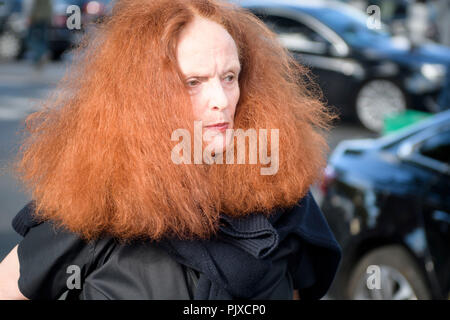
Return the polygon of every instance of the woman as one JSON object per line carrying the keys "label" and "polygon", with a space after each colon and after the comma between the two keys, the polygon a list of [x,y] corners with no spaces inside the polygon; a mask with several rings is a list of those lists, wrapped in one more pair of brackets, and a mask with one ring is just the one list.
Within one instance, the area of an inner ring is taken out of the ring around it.
{"label": "woman", "polygon": [[[27,122],[30,134],[24,142],[17,165],[21,179],[31,189],[33,200],[15,218],[13,226],[24,238],[2,263],[0,276],[11,289],[4,293],[32,299],[55,299],[68,288],[70,299],[292,299],[295,288],[302,298],[319,299],[329,289],[340,260],[340,248],[309,191],[309,186],[319,177],[326,160],[327,143],[322,133],[333,117],[309,87],[307,73],[278,42],[275,35],[250,13],[229,3],[210,0],[122,0],[115,4],[112,16],[84,46],[80,61],[75,61],[61,88],[43,111],[31,115]],[[249,154],[243,157],[234,136],[240,129],[250,135],[257,132],[259,164],[250,137],[243,144]],[[267,171],[268,160],[278,163],[276,170]],[[234,157],[237,163],[218,161]],[[191,141],[180,139],[188,136],[194,137]],[[68,278],[78,272],[79,279]]]}

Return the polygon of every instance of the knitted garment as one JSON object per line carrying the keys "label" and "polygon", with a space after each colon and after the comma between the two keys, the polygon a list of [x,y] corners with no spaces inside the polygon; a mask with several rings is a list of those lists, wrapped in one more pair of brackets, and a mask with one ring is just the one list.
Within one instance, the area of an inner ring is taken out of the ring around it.
{"label": "knitted garment", "polygon": [[221,215],[222,223],[218,235],[212,239],[199,241],[184,241],[177,239],[166,239],[160,243],[177,261],[199,272],[200,276],[194,296],[198,300],[215,299],[268,299],[274,297],[274,292],[289,270],[292,276],[295,289],[299,289],[301,299],[319,299],[326,294],[336,274],[341,258],[342,251],[310,191],[294,207],[286,209],[277,209],[275,213],[268,218],[261,214],[252,214],[244,218],[236,219]]}

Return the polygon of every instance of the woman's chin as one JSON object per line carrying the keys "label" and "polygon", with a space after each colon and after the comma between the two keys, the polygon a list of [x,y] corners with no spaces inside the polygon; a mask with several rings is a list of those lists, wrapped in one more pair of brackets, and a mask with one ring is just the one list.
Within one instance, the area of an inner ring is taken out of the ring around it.
{"label": "woman's chin", "polygon": [[226,141],[222,137],[218,136],[209,142],[207,142],[207,147],[211,152],[211,154],[215,154],[215,155],[223,153],[226,148]]}
{"label": "woman's chin", "polygon": [[[224,153],[227,149],[227,139],[229,143],[230,141],[231,143],[232,132],[230,131],[228,132],[207,132],[209,133],[204,135],[205,141],[205,146],[207,147],[208,151],[211,151],[211,154],[219,154]],[[227,138],[228,135],[228,140]]]}
{"label": "woman's chin", "polygon": [[208,151],[210,151],[210,154],[215,155],[224,153],[227,149],[227,141],[226,137],[224,132],[224,134],[218,134],[208,141],[206,141],[205,146],[207,146]]}

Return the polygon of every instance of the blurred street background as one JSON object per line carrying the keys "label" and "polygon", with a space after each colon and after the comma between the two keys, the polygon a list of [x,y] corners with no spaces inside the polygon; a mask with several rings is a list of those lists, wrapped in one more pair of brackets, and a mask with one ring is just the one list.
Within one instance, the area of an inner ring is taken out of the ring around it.
{"label": "blurred street background", "polygon": [[[339,111],[341,118],[330,135],[330,161],[324,180],[313,187],[313,193],[344,250],[342,269],[330,294],[337,298],[366,299],[448,299],[450,284],[450,177],[449,165],[450,147],[450,118],[447,111],[450,106],[450,0],[273,1],[234,1],[249,9],[266,23],[299,61],[310,67],[329,104]],[[18,150],[19,132],[26,116],[37,109],[36,104],[53,90],[71,62],[71,49],[77,46],[82,35],[108,15],[113,5],[112,1],[56,0],[0,0],[0,167],[4,168]],[[31,199],[25,194],[9,171],[2,170],[0,176],[0,261],[22,239],[11,228],[12,217]],[[389,290],[364,290],[367,265],[381,265],[381,276],[389,285]],[[389,143],[372,144],[367,140],[352,143],[348,140],[390,138]],[[407,141],[412,151],[408,154],[404,145]],[[80,17],[77,10],[67,10],[72,5],[78,6]],[[414,150],[421,154],[419,158],[413,155]]]}

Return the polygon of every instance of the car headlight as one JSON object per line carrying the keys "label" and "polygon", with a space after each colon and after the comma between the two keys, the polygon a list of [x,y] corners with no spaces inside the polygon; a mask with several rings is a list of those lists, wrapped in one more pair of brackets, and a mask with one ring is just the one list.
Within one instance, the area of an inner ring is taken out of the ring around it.
{"label": "car headlight", "polygon": [[426,63],[421,66],[421,72],[424,77],[433,82],[441,82],[444,80],[446,73],[446,66],[442,64],[436,64]]}

